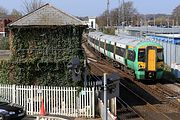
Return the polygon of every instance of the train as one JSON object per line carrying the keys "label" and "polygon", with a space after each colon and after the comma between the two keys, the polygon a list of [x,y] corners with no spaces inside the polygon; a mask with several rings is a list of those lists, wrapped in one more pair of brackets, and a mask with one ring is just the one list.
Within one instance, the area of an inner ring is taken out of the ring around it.
{"label": "train", "polygon": [[88,37],[88,45],[89,45],[102,56],[103,56],[113,62],[113,64],[117,66],[121,69],[131,74],[133,74],[137,81],[138,80],[161,80],[163,75],[164,63],[164,58],[163,47],[159,44],[151,41],[145,40],[142,38],[132,37],[134,36],[123,35],[119,36],[111,35],[103,34],[105,33],[94,31],[96,32],[89,32]]}

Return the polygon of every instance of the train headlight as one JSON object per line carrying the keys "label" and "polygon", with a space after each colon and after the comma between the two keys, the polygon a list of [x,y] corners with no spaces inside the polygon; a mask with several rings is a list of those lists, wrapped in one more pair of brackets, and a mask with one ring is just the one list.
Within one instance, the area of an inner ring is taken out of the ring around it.
{"label": "train headlight", "polygon": [[143,67],[140,63],[139,66],[139,68],[142,68]]}
{"label": "train headlight", "polygon": [[138,65],[138,69],[140,70],[144,70],[145,68],[145,63],[143,62],[139,62]]}

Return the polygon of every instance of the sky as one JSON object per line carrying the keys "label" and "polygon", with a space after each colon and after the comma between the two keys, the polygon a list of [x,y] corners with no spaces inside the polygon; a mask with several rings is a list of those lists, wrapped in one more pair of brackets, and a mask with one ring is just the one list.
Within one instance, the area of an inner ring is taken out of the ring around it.
{"label": "sky", "polygon": [[[105,11],[107,7],[107,0],[41,0],[45,3],[49,3],[51,4],[57,8],[62,10],[66,12],[75,16],[81,16],[81,17],[85,16],[89,16],[93,17],[98,16],[104,12],[102,11]],[[171,14],[173,9],[177,6],[180,5],[180,0],[124,0],[125,2],[128,1],[133,1],[135,7],[139,13],[144,14],[149,14],[154,13],[152,14],[160,13]],[[1,6],[7,9],[9,12],[14,8],[20,11],[23,11],[23,2],[24,0],[0,0],[0,6]],[[122,0],[109,0],[110,2],[110,9],[117,8],[119,4],[119,1],[122,2]],[[30,0],[25,0],[27,1],[32,1]]]}

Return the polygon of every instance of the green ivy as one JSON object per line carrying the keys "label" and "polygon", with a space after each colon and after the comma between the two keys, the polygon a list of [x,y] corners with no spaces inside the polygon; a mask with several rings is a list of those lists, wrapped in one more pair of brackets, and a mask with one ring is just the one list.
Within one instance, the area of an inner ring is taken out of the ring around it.
{"label": "green ivy", "polygon": [[[71,86],[82,85],[82,83],[77,82],[73,81],[71,75],[67,69],[67,65],[73,57],[79,57],[82,62],[85,56],[81,47],[82,36],[84,27],[80,26],[50,26],[41,28],[37,27],[21,28],[10,28],[14,34],[13,45],[13,55],[11,61],[8,63],[12,65],[11,70],[8,69],[0,73],[1,80],[0,82],[11,81],[15,81],[16,84],[21,84],[28,85],[32,84],[39,85],[46,85],[67,86]],[[8,71],[11,71],[11,77],[4,73]]]}

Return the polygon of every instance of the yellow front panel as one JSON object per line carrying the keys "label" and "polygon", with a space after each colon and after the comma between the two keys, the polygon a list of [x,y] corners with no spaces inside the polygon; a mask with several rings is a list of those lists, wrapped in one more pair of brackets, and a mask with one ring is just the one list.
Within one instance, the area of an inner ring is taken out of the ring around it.
{"label": "yellow front panel", "polygon": [[145,69],[146,65],[145,66],[145,62],[138,62],[138,68],[141,69]]}
{"label": "yellow front panel", "polygon": [[148,53],[148,71],[156,71],[156,51],[154,50],[149,50]]}
{"label": "yellow front panel", "polygon": [[128,46],[128,48],[135,48],[132,46]]}

